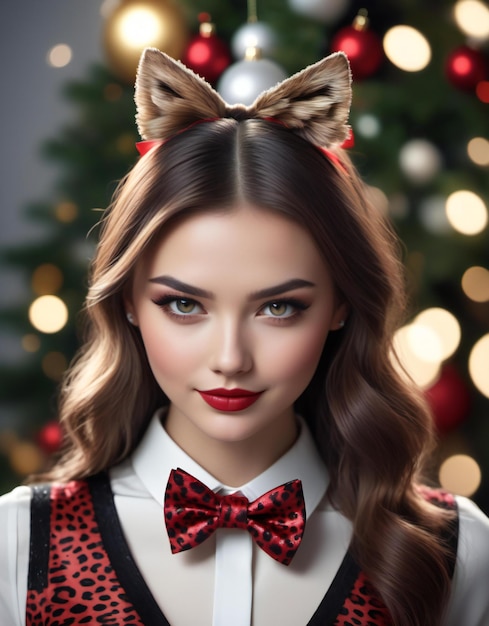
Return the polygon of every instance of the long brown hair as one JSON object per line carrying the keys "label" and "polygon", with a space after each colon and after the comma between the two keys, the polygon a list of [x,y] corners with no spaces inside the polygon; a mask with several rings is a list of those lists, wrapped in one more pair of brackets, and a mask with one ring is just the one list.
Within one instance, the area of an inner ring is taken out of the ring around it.
{"label": "long brown hair", "polygon": [[58,480],[81,478],[105,470],[123,460],[136,447],[154,410],[167,402],[148,365],[138,330],[126,322],[123,296],[139,258],[173,221],[199,211],[231,208],[241,201],[290,216],[310,232],[332,273],[337,288],[351,309],[345,329],[330,335],[314,378],[297,402],[297,408],[307,420],[331,475],[329,498],[353,524],[352,552],[383,598],[398,626],[439,626],[451,583],[444,548],[438,537],[440,529],[448,521],[446,513],[426,503],[415,490],[423,457],[431,444],[430,418],[418,392],[402,381],[392,363],[392,338],[405,310],[403,276],[395,235],[379,211],[366,200],[365,189],[346,155],[339,153],[344,167],[338,167],[311,144],[280,125],[256,119],[223,119],[200,124],[168,140],[141,159],[121,184],[102,224],[100,241],[93,264],[86,310],[88,337],[66,378],[61,393],[60,416],[68,437],[64,454],[47,477]]}

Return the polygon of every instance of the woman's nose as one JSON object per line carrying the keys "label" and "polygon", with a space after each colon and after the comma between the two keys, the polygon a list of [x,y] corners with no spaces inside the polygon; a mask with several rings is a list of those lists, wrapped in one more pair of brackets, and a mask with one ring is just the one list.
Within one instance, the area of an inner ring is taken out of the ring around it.
{"label": "woman's nose", "polygon": [[238,321],[228,320],[219,324],[213,339],[213,344],[211,350],[211,369],[216,372],[228,377],[250,371],[253,364],[253,360],[250,343],[247,338],[243,327]]}

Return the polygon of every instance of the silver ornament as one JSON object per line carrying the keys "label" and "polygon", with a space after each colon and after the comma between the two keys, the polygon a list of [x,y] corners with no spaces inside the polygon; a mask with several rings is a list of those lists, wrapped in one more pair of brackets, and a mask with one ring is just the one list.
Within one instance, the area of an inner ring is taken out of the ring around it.
{"label": "silver ornament", "polygon": [[286,72],[276,63],[268,59],[259,59],[255,60],[247,60],[239,61],[233,64],[224,71],[219,80],[217,86],[217,90],[226,102],[230,104],[239,104],[250,105],[260,93],[272,87],[287,77]]}
{"label": "silver ornament", "polygon": [[245,24],[236,31],[231,41],[231,47],[233,55],[236,59],[240,59],[244,58],[247,49],[251,47],[259,48],[265,57],[273,56],[277,39],[275,33],[270,26],[263,22],[257,21],[252,21]]}

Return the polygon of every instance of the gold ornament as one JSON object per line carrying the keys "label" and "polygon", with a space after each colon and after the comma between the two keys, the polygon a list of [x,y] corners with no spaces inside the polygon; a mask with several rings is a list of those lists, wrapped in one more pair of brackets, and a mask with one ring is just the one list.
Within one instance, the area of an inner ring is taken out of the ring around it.
{"label": "gold ornament", "polygon": [[122,0],[112,13],[107,17],[104,30],[104,45],[107,58],[110,68],[120,79],[130,84],[134,83],[138,64],[141,53],[146,47],[155,47],[176,59],[180,59],[184,53],[189,37],[187,22],[181,9],[174,0]]}

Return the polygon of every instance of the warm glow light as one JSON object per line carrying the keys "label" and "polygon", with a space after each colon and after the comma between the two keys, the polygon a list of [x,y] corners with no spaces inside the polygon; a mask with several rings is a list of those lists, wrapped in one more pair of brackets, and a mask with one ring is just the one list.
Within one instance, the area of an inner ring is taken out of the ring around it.
{"label": "warm glow light", "polygon": [[37,352],[39,349],[41,344],[40,340],[38,336],[34,334],[28,334],[23,336],[21,342],[23,349],[27,352]]}
{"label": "warm glow light", "polygon": [[434,360],[442,361],[447,359],[455,352],[459,345],[461,337],[461,331],[460,326],[455,316],[445,309],[435,307],[424,310],[415,318],[413,326],[428,330],[437,337],[438,343],[435,350],[430,352],[428,343],[418,347],[422,352],[424,360]]}
{"label": "warm glow light", "polygon": [[31,282],[33,291],[38,295],[54,294],[60,289],[63,283],[63,275],[59,268],[52,264],[47,263],[39,266],[33,273]]}
{"label": "warm glow light", "polygon": [[474,384],[483,395],[489,398],[489,333],[480,338],[473,347],[470,354],[468,363],[470,376]]}
{"label": "warm glow light", "polygon": [[70,47],[66,44],[58,44],[49,50],[47,57],[47,63],[53,67],[60,68],[65,66],[69,64],[72,58],[72,51]]}
{"label": "warm glow light", "polygon": [[443,488],[457,495],[469,497],[473,495],[480,486],[481,478],[481,471],[479,466],[473,458],[467,455],[459,454],[447,458],[440,467],[439,476],[440,483]]}
{"label": "warm glow light", "polygon": [[454,6],[454,14],[456,23],[463,32],[470,37],[478,39],[486,39],[489,35],[489,8],[483,3],[477,0],[461,0]]}
{"label": "warm glow light", "polygon": [[161,19],[156,12],[146,7],[138,7],[130,6],[128,9],[120,13],[117,28],[122,45],[138,49],[150,44],[161,37],[161,32],[162,23]]}
{"label": "warm glow light", "polygon": [[58,204],[55,209],[55,215],[57,219],[61,222],[65,223],[69,223],[75,220],[78,215],[78,211],[77,206],[73,202],[67,201],[63,201]]}
{"label": "warm glow light", "polygon": [[481,198],[473,192],[465,190],[461,190],[451,194],[448,198],[446,204],[446,211],[447,217],[452,227],[459,232],[466,235],[474,235],[479,233],[486,227],[488,220],[488,213],[485,204]]}
{"label": "warm glow light", "polygon": [[10,465],[15,472],[21,475],[26,475],[38,472],[41,468],[45,460],[41,450],[35,445],[29,442],[18,442],[11,450],[9,456]]}
{"label": "warm glow light", "polygon": [[41,332],[46,333],[56,333],[64,327],[68,319],[68,309],[62,300],[56,296],[50,295],[45,295],[36,299],[31,305],[29,309],[29,320],[34,327]]}
{"label": "warm glow light", "polygon": [[489,270],[483,267],[478,266],[474,266],[465,271],[462,280],[462,288],[467,297],[476,302],[484,302],[489,301]]}
{"label": "warm glow light", "polygon": [[433,328],[420,324],[416,322],[408,326],[407,337],[410,349],[420,360],[428,362],[439,363],[443,360],[442,355],[442,344],[440,338]]}
{"label": "warm glow light", "polygon": [[400,365],[393,355],[393,364],[402,376],[414,382],[419,386],[424,389],[431,387],[438,377],[441,367],[439,362],[429,361],[421,359],[413,348],[413,337],[416,342],[416,330],[414,334],[411,325],[407,325],[398,330],[394,338],[394,350],[400,362]]}
{"label": "warm glow light", "polygon": [[384,36],[383,45],[386,55],[393,64],[405,71],[415,72],[424,69],[429,63],[431,59],[431,49],[428,40],[417,30],[409,26],[399,25],[390,29]]}
{"label": "warm glow light", "polygon": [[480,137],[475,137],[469,141],[467,148],[468,155],[471,160],[478,165],[484,166],[489,165],[489,142],[487,139]]}

